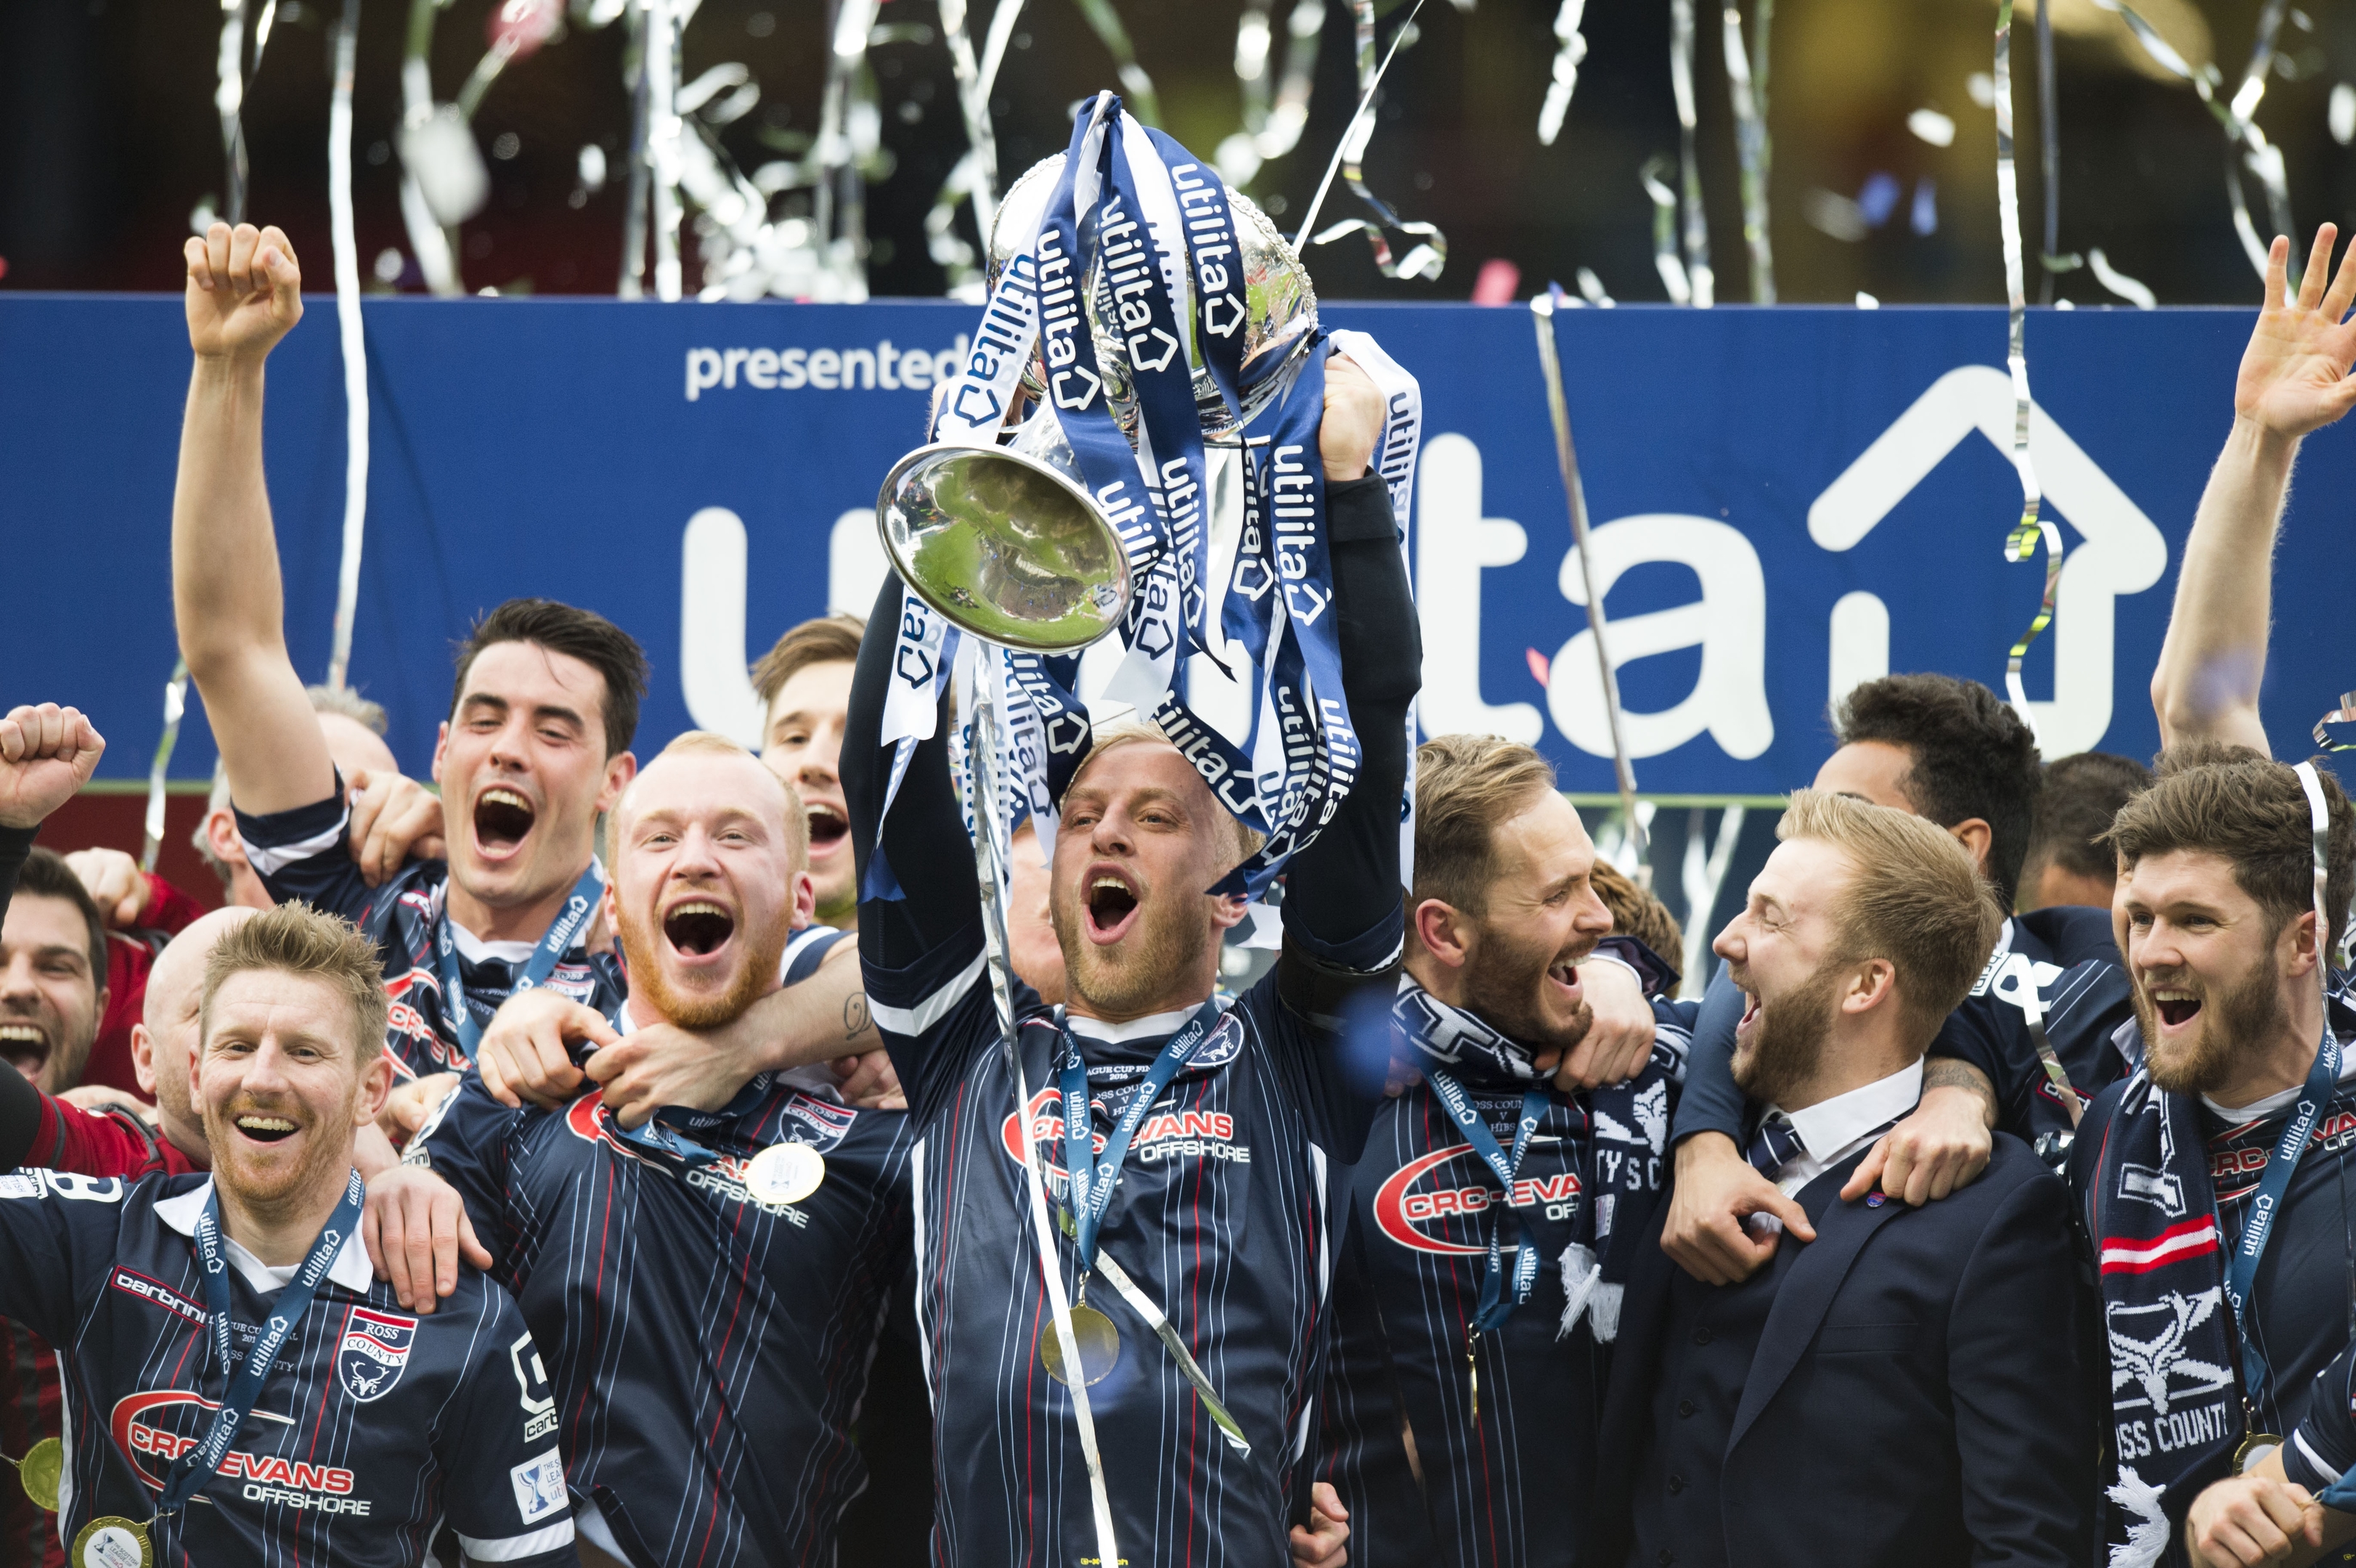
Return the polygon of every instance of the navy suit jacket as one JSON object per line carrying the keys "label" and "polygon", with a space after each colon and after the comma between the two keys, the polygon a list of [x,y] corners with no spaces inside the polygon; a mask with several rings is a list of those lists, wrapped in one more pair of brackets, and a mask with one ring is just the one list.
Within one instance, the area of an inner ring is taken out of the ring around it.
{"label": "navy suit jacket", "polygon": [[[1979,1181],[1922,1209],[1841,1201],[1837,1194],[1862,1155],[1842,1163],[1800,1193],[1818,1236],[1781,1270],[1770,1266],[1729,1289],[1774,1292],[1725,1448],[1719,1492],[1729,1562],[1748,1568],[2003,1563],[2083,1566],[2094,1557],[2097,1407],[2088,1383],[2082,1337],[2090,1319],[2062,1182],[2019,1140],[1997,1134],[1991,1163]],[[1653,1439],[1653,1398],[1669,1327],[1673,1263],[1658,1245],[1667,1202],[1657,1203],[1633,1261],[1605,1405],[1592,1563],[1613,1568],[1626,1562],[1633,1526],[1631,1492]]]}

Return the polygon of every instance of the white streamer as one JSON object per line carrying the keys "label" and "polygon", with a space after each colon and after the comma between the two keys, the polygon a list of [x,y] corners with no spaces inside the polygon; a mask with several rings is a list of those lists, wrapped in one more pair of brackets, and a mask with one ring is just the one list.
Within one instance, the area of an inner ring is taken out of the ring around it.
{"label": "white streamer", "polygon": [[334,278],[347,411],[347,472],[340,566],[327,684],[337,690],[346,686],[356,611],[363,541],[369,454],[369,409],[353,209],[351,153],[356,42],[362,0],[345,0],[336,40],[335,72],[329,125],[328,167]]}

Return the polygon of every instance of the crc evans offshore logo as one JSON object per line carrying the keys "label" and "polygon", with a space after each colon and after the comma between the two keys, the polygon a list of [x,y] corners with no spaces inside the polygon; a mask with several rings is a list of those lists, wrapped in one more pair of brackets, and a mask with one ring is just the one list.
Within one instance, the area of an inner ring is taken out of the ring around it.
{"label": "crc evans offshore logo", "polygon": [[[1464,1221],[1484,1219],[1491,1208],[1502,1206],[1503,1193],[1485,1180],[1486,1170],[1469,1143],[1425,1153],[1399,1168],[1379,1189],[1373,1207],[1377,1226],[1392,1242],[1413,1250],[1444,1255],[1483,1255],[1487,1251],[1484,1227]],[[1547,1220],[1573,1219],[1581,1186],[1575,1172],[1566,1170],[1548,1177],[1518,1179],[1513,1193],[1519,1205],[1538,1205]]]}
{"label": "crc evans offshore logo", "polygon": [[[1234,1118],[1226,1112],[1173,1110],[1149,1114],[1132,1141],[1130,1158],[1142,1165],[1188,1157],[1248,1164],[1251,1158],[1249,1147],[1234,1142]],[[1044,1151],[1061,1145],[1065,1136],[1060,1093],[1052,1087],[1035,1093],[1030,1103],[1032,1140],[1041,1148],[1041,1171],[1049,1187],[1060,1194],[1068,1187],[1068,1172]],[[1019,1165],[1023,1158],[1022,1129],[1015,1115],[1010,1114],[1001,1122],[1001,1145],[1009,1157]],[[1092,1129],[1091,1148],[1100,1156],[1108,1141],[1105,1132]]]}
{"label": "crc evans offshore logo", "polygon": [[[2268,1141],[2213,1148],[2211,1153],[2211,1178],[2217,1200],[2222,1203],[2244,1197],[2259,1184],[2270,1157],[2272,1144]],[[2319,1153],[2333,1151],[2345,1147],[2356,1133],[2356,1113],[2343,1111],[2320,1118],[2310,1140],[2310,1148]],[[2245,1136],[2264,1125],[2254,1122],[2236,1131]]]}
{"label": "crc evans offshore logo", "polygon": [[[734,1155],[721,1154],[712,1163],[686,1169],[678,1176],[684,1184],[732,1202],[748,1204],[798,1229],[807,1227],[811,1221],[804,1205],[765,1204],[755,1199],[744,1182],[745,1160]],[[668,1171],[669,1168],[642,1153],[616,1136],[599,1091],[592,1090],[574,1100],[566,1113],[565,1125],[575,1136],[594,1144],[600,1144],[635,1162]]]}
{"label": "crc evans offshore logo", "polygon": [[[115,1445],[151,1490],[163,1490],[162,1470],[198,1444],[219,1403],[191,1391],[169,1389],[138,1392],[116,1403],[109,1424]],[[351,1469],[290,1460],[233,1447],[225,1456],[218,1473],[222,1477],[244,1482],[241,1495],[250,1500],[281,1503],[315,1511],[366,1516],[371,1509],[368,1499],[351,1497],[356,1477]],[[257,1409],[250,1412],[247,1421],[292,1427],[297,1424],[290,1417]],[[173,1431],[170,1426],[183,1422],[195,1429],[194,1435]]]}
{"label": "crc evans offshore logo", "polygon": [[396,1385],[409,1362],[418,1320],[355,1306],[349,1309],[336,1361],[337,1375],[348,1393],[358,1403],[370,1403],[381,1397]]}

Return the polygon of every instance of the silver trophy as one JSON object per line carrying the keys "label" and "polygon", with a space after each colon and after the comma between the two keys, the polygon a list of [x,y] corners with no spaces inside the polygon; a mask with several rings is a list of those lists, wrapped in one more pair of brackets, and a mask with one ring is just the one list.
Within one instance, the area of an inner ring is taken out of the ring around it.
{"label": "silver trophy", "polygon": [[[1125,549],[1109,519],[1087,491],[1067,439],[1045,400],[1036,357],[1023,382],[1035,409],[1006,444],[994,448],[941,443],[920,448],[894,465],[878,496],[878,526],[887,555],[909,589],[959,630],[1001,647],[1049,655],[1075,654],[1117,628],[1126,614],[1133,583]],[[1289,388],[1317,324],[1315,293],[1295,251],[1256,204],[1230,188],[1228,197],[1243,262],[1246,293],[1244,421],[1248,422]],[[991,237],[989,275],[991,287],[1034,233],[1065,159],[1059,153],[1033,166],[1006,192]],[[1114,417],[1134,443],[1138,418],[1133,379],[1100,266],[1085,283],[1097,361]],[[1238,445],[1242,428],[1207,372],[1196,371],[1193,383],[1204,434],[1214,444]]]}

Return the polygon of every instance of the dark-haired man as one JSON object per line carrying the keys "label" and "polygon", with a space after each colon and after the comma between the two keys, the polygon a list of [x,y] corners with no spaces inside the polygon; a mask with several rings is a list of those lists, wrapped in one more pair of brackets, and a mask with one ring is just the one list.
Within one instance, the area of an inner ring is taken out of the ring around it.
{"label": "dark-haired man", "polygon": [[798,791],[809,816],[809,872],[816,891],[818,921],[843,931],[856,930],[858,905],[853,851],[841,779],[841,761],[852,677],[865,624],[857,616],[838,613],[806,621],[787,630],[752,668],[752,679],[764,707],[761,759]]}
{"label": "dark-haired man", "polygon": [[[409,1300],[430,1300],[432,1288],[407,1274],[406,1206],[450,1182],[461,1192],[492,1257],[493,1275],[514,1290],[551,1378],[545,1425],[562,1436],[583,1536],[606,1555],[640,1568],[832,1563],[841,1511],[867,1483],[862,1448],[853,1444],[887,1289],[904,1274],[909,1243],[907,1116],[846,1105],[823,1069],[756,1076],[713,1114],[668,1109],[641,1131],[622,1127],[592,1085],[557,1110],[507,1108],[470,1072],[407,1150],[413,1165],[370,1191],[371,1243]],[[734,741],[695,731],[676,739],[630,784],[609,823],[615,877],[603,897],[634,982],[618,1029],[729,1023],[783,984],[780,961],[811,912],[803,811],[789,788]],[[493,1030],[540,1028],[584,1051],[619,1038],[602,1013],[552,996],[522,996],[505,1008]],[[768,1167],[800,1175],[780,1186]]]}
{"label": "dark-haired man", "polygon": [[2025,858],[2016,905],[2025,912],[2070,904],[2108,911],[2115,890],[2116,865],[2106,844],[2101,841],[2122,805],[2151,783],[2151,770],[2130,757],[2088,751],[2045,764],[2029,850]]}
{"label": "dark-haired man", "polygon": [[1839,1194],[1850,1172],[1921,1094],[1924,1050],[1972,980],[2001,920],[1989,891],[1955,839],[1913,815],[1811,790],[1794,794],[1745,907],[1714,943],[1745,999],[1733,1070],[1754,1108],[1745,1157],[1812,1219],[1814,1240],[1780,1248],[1769,1265],[1740,1282],[1708,1285],[1676,1269],[1656,1247],[1637,1246],[1612,1365],[1588,1563],[1698,1568],[1860,1568],[2000,1563],[2075,1568],[2089,1560],[2094,1418],[2078,1359],[2082,1307],[2064,1188],[2019,1142],[1998,1134],[1985,1179],[1942,1202],[1917,1209],[1874,1191],[1861,1201]]}
{"label": "dark-haired man", "polygon": [[[2111,1364],[2109,1531],[2119,1568],[2159,1562],[2179,1535],[2195,1563],[2251,1563],[2276,1555],[2264,1533],[2268,1498],[2280,1501],[2280,1472],[2228,1479],[2308,1415],[2320,1373],[2349,1346],[2348,1165],[2356,1149],[2356,1060],[2340,1042],[2356,1039],[2356,1016],[2325,969],[2356,881],[2356,817],[2332,775],[2211,743],[2190,766],[2162,766],[2158,782],[2123,808],[2109,836],[2122,865],[2118,904],[2137,1015],[2138,1070],[2094,1101],[2072,1155],[2070,1178],[2090,1255],[2098,1260]],[[2329,821],[2324,887],[2317,888],[2311,794]],[[2290,1477],[2320,1489],[2317,1475],[2289,1454]]]}
{"label": "dark-haired man", "polygon": [[[302,315],[299,266],[282,231],[219,224],[186,245],[187,325],[195,357],[174,507],[174,585],[181,648],[207,704],[252,863],[273,894],[348,916],[381,947],[392,1005],[388,1044],[404,1078],[455,1074],[469,1064],[484,1026],[513,989],[545,986],[612,1017],[623,999],[618,968],[583,947],[603,882],[594,859],[595,827],[636,772],[630,748],[648,668],[637,642],[595,613],[541,599],[509,600],[480,619],[459,654],[450,713],[438,738],[432,773],[441,787],[447,860],[415,860],[373,889],[344,847],[350,805],[283,637],[284,607],[261,452],[263,360]],[[838,1056],[873,1043],[840,1022],[859,986],[846,961],[738,1021],[741,1029],[802,1060]]]}
{"label": "dark-haired man", "polygon": [[[1329,1317],[1325,1284],[1342,1209],[1331,1166],[1355,1157],[1381,1084],[1353,1078],[1341,1057],[1341,1013],[1355,997],[1382,1005],[1402,943],[1398,826],[1406,771],[1405,709],[1419,681],[1420,647],[1387,492],[1368,469],[1383,407],[1366,374],[1338,356],[1329,362],[1320,437],[1339,651],[1350,720],[1364,749],[1355,784],[1317,839],[1290,862],[1283,952],[1272,974],[1232,1002],[1215,996],[1220,933],[1246,918],[1245,900],[1207,891],[1250,852],[1248,830],[1226,811],[1187,758],[1153,730],[1103,731],[1066,789],[1049,876],[1052,916],[1065,955],[1066,1008],[1052,1010],[1017,986],[1018,1058],[1010,1063],[994,1013],[971,851],[948,775],[947,722],[914,750],[886,816],[892,758],[880,741],[895,643],[870,638],[853,686],[844,779],[862,869],[881,854],[906,896],[862,901],[860,950],[875,1010],[924,1141],[916,1174],[919,1293],[937,1415],[936,1564],[1087,1563],[1112,1550],[1135,1568],[1277,1563],[1308,1536],[1309,1441]],[[1049,1236],[1026,1163],[1063,1198],[1090,1125],[1109,1140],[1117,1115],[1133,1114],[1126,1156],[1108,1142],[1098,1170],[1109,1194],[1076,1368],[1066,1358],[1048,1293],[1072,1290],[1076,1247]],[[868,624],[898,626],[903,589],[891,580]],[[1087,1392],[1093,1428],[1042,1354]],[[1158,1318],[1186,1349],[1182,1360],[1157,1333]]]}
{"label": "dark-haired man", "polygon": [[[2337,781],[2269,762],[2259,699],[2266,672],[2273,549],[2302,440],[2356,407],[2355,266],[2330,263],[2337,229],[2324,224],[2296,294],[2286,288],[2287,238],[2273,240],[2260,309],[2237,373],[2233,423],[2182,552],[2177,596],[2151,690],[2165,744],[2160,782],[2119,814],[2113,842],[2124,867],[2115,912],[2136,983],[2145,1071],[2088,1113],[2108,1134],[2098,1150],[2083,1138],[2072,1168],[2081,1212],[2104,1264],[2102,1281],[2111,1317],[2117,1483],[2109,1491],[2115,1563],[2133,1568],[2178,1550],[2197,1565],[2307,1561],[2349,1521],[2322,1519],[2304,1499],[2333,1477],[2323,1436],[2346,1379],[2313,1380],[2348,1339],[2347,1162],[2356,1139],[2356,1088],[2347,1066],[2356,1019],[2344,976],[2328,969],[2356,881],[2356,837]],[[2157,1174],[2207,1158],[2188,1182],[2126,1181],[2108,1150],[2169,1130],[2175,1159],[2136,1158]],[[2294,1432],[2308,1439],[2273,1456],[2254,1446],[2244,1476],[2220,1482],[2243,1435]],[[2316,893],[2310,783],[2326,803],[2329,824],[2325,888]],[[2129,1296],[2147,1285],[2169,1287],[2191,1305],[2183,1319]],[[2284,1136],[2310,1104],[2316,1124],[2304,1140]],[[2337,1083],[2316,1083],[2330,1049],[2342,1059]],[[2178,1233],[2165,1250],[2146,1244],[2155,1227]],[[2195,1360],[2220,1362],[2215,1379],[2189,1371]],[[2283,1191],[2263,1190],[2277,1171],[2288,1171]],[[2233,1277],[2248,1258],[2255,1283]]]}
{"label": "dark-haired man", "polygon": [[44,848],[32,848],[16,876],[16,896],[0,923],[0,1058],[45,1092],[59,1094],[78,1085],[107,1001],[107,939],[102,921],[85,887],[61,857]]}
{"label": "dark-haired man", "polygon": [[[2062,908],[2014,916],[2005,921],[1986,966],[1928,1050],[1921,1106],[1855,1169],[1846,1197],[1860,1196],[1879,1179],[1890,1196],[1920,1206],[1972,1179],[1988,1157],[1990,1125],[2008,1131],[2059,1163],[2086,1096],[2124,1073],[2126,1064],[2111,1037],[2131,1013],[2106,912]],[[2040,776],[2038,749],[2026,723],[1987,687],[1940,674],[1892,675],[1858,687],[1833,709],[1838,748],[1817,773],[1815,788],[1923,816],[1962,842],[2003,907],[2011,908],[2029,841]],[[1742,1223],[1752,1213],[1772,1213],[1802,1240],[1812,1237],[1807,1216],[1741,1158],[1741,1106],[1728,1068],[1740,1007],[1736,990],[1721,971],[1702,1007],[1676,1132],[1678,1175],[1663,1243],[1697,1277],[1715,1285],[1742,1278],[1773,1254],[1780,1232]]]}
{"label": "dark-haired man", "polygon": [[[1362,1568],[1569,1568],[1589,1520],[1604,1351],[1618,1331],[1628,1262],[1665,1180],[1665,1136],[1693,1005],[1655,1001],[1658,1033],[1654,1055],[1633,1082],[1570,1093],[1556,1086],[1555,1071],[1591,1026],[1590,1006],[1569,977],[1615,925],[1599,888],[1608,872],[1545,760],[1528,747],[1489,736],[1452,735],[1428,741],[1418,752],[1416,848],[1404,968],[1392,1015],[1414,1081],[1380,1108],[1352,1176],[1352,1228],[1335,1288],[1338,1345],[1325,1384],[1322,1466],[1351,1515],[1351,1558]],[[1626,954],[1668,979],[1645,952]]]}

